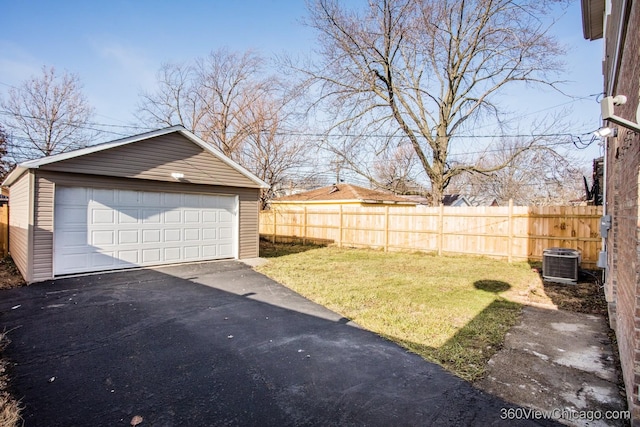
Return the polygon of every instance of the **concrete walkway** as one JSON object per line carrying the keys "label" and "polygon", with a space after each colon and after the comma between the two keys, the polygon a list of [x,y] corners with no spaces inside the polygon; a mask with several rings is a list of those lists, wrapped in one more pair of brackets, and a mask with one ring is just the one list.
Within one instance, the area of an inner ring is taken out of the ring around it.
{"label": "concrete walkway", "polygon": [[521,322],[508,333],[503,349],[490,360],[488,374],[478,385],[486,391],[518,405],[543,411],[555,411],[555,415],[560,415],[563,423],[574,426],[628,426],[628,421],[612,419],[588,419],[606,415],[606,411],[626,411],[626,403],[618,388],[618,377],[608,333],[609,328],[606,319],[600,316],[526,306],[523,311]]}

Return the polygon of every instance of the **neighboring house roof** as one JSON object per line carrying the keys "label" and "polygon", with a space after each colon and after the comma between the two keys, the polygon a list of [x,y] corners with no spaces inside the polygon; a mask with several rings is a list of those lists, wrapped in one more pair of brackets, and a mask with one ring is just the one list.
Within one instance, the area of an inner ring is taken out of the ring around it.
{"label": "neighboring house roof", "polygon": [[330,186],[324,187],[309,191],[292,195],[282,197],[272,200],[272,203],[286,203],[343,202],[381,203],[415,205],[416,203],[394,194],[365,188],[350,184],[337,184]]}
{"label": "neighboring house roof", "polygon": [[444,195],[443,197],[442,204],[445,206],[459,207],[460,206],[471,206],[471,204],[466,198],[466,197],[459,194],[455,194],[451,195]]}
{"label": "neighboring house roof", "polygon": [[269,185],[237,163],[230,159],[219,150],[211,144],[206,142],[189,131],[181,125],[170,127],[99,144],[76,150],[45,157],[38,159],[24,162],[18,165],[6,178],[1,186],[11,186],[27,169],[36,169],[41,166],[90,154],[137,142],[172,133],[179,133],[195,144],[216,157],[254,182],[262,188],[269,188]]}
{"label": "neighboring house roof", "polygon": [[430,199],[426,197],[417,195],[403,195],[400,197],[402,197],[407,200],[415,203],[419,205],[430,205]]}
{"label": "neighboring house roof", "polygon": [[584,38],[590,40],[595,40],[603,37],[604,18],[605,8],[605,0],[581,0],[583,31]]}
{"label": "neighboring house roof", "polygon": [[478,195],[472,196],[466,195],[468,196],[464,196],[466,200],[469,204],[469,206],[499,206],[498,201],[494,197],[488,196],[484,196]]}

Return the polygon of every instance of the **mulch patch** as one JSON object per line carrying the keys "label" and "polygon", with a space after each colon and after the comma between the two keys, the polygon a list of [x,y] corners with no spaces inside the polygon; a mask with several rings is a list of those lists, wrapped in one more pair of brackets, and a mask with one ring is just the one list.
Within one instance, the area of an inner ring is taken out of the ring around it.
{"label": "mulch patch", "polygon": [[23,286],[26,284],[20,273],[14,263],[11,257],[7,256],[0,259],[0,289],[8,289]]}

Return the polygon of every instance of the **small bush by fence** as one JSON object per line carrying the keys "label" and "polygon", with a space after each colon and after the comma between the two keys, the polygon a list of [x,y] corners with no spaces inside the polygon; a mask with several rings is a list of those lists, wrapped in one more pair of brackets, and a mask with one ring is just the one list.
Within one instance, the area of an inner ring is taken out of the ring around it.
{"label": "small bush by fence", "polygon": [[583,268],[595,268],[601,246],[601,239],[599,235],[599,222],[603,208],[596,206],[554,206],[532,207],[510,205],[506,207],[351,207],[321,208],[303,207],[296,209],[274,209],[260,213],[260,235],[275,242],[296,241],[315,243],[332,243],[342,246],[379,248],[385,250],[412,250],[434,252],[441,254],[466,254],[492,256],[509,260],[536,261],[542,260],[543,250],[552,247],[563,247],[581,250]]}

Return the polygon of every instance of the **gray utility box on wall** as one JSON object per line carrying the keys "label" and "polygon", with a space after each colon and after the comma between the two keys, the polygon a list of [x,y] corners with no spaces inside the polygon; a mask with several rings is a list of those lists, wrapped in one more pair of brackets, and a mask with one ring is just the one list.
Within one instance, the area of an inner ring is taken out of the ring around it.
{"label": "gray utility box on wall", "polygon": [[578,280],[579,268],[581,260],[581,256],[578,250],[557,247],[543,250],[543,279],[552,282],[568,284],[577,284]]}

